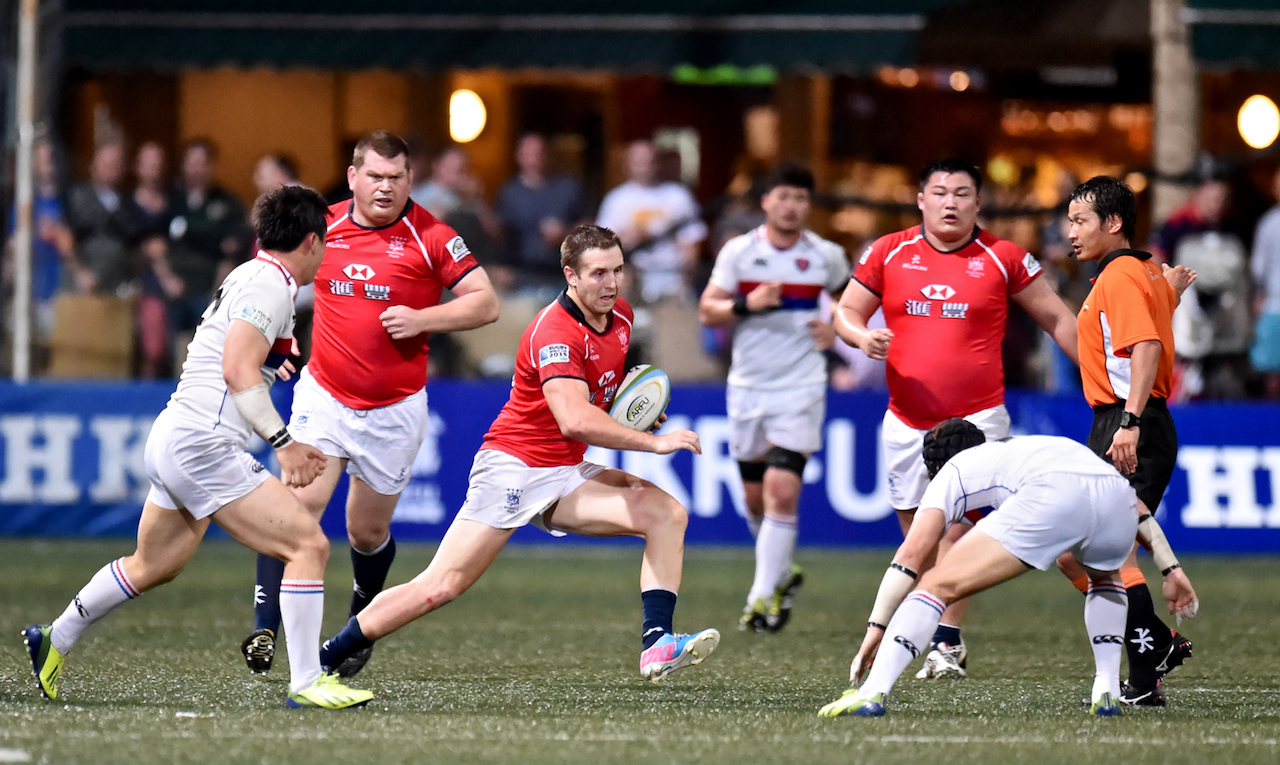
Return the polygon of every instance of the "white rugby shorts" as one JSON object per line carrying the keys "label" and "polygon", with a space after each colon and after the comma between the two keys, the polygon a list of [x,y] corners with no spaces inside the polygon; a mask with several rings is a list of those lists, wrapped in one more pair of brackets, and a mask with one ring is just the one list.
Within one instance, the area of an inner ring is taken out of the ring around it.
{"label": "white rugby shorts", "polygon": [[[888,409],[885,414],[881,433],[882,447],[882,463],[886,468],[891,505],[896,510],[911,510],[917,508],[929,481],[927,470],[922,458],[923,438],[928,431],[915,429],[906,424]],[[1010,418],[1006,407],[1002,404],[964,417],[982,430],[988,441],[1008,439],[1010,431]]]}
{"label": "white rugby shorts", "polygon": [[531,524],[556,536],[565,536],[563,532],[552,530],[545,525],[543,515],[561,499],[576,490],[589,480],[605,471],[605,467],[586,461],[574,465],[554,467],[530,467],[518,458],[494,449],[482,449],[475,456],[465,500],[456,517],[479,522],[494,528],[505,529],[517,528]]}
{"label": "white rugby shorts", "polygon": [[364,481],[377,493],[388,496],[399,494],[409,482],[413,463],[427,432],[428,409],[425,389],[388,406],[365,410],[352,409],[342,404],[320,385],[305,367],[295,388],[289,430],[294,439],[313,446],[328,456],[348,460],[346,472]]}
{"label": "white rugby shorts", "polygon": [[155,420],[144,448],[144,464],[151,486],[147,499],[158,506],[169,509],[186,509],[196,520],[208,517],[224,506],[248,494],[271,477],[270,473],[240,445],[207,429],[197,429],[174,422],[167,410]]}
{"label": "white rugby shorts", "polygon": [[975,528],[996,540],[1009,552],[1024,562],[1042,571],[1049,569],[1063,552],[1072,552],[1082,565],[1101,571],[1114,571],[1120,568],[1132,550],[1136,537],[1138,517],[1136,495],[1123,476],[1083,475],[1052,473],[1032,485],[1021,488],[995,511],[978,521]]}
{"label": "white rugby shorts", "polygon": [[727,411],[731,427],[729,446],[731,456],[738,461],[757,461],[763,459],[772,446],[808,455],[818,451],[822,445],[822,430],[825,418],[826,384],[819,384],[776,390],[764,390],[727,385]]}

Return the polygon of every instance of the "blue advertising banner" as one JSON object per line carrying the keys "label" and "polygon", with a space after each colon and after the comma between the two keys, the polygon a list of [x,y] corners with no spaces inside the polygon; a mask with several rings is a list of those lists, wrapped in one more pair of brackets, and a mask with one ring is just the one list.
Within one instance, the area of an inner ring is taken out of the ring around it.
{"label": "blue advertising banner", "polygon": [[[172,391],[172,383],[82,384],[40,383],[21,385],[0,382],[0,535],[53,536],[132,536],[148,488],[142,450],[151,425]],[[1280,552],[1280,407],[1258,404],[1184,406],[1174,409],[1181,443],[1177,470],[1159,513],[1169,538],[1179,552]],[[881,394],[830,394],[823,449],[809,461],[801,503],[800,543],[815,546],[896,546],[902,539],[890,505],[879,453],[879,430],[887,401]],[[728,456],[724,390],[718,386],[677,386],[669,411],[669,427],[689,427],[700,434],[704,454],[663,455],[590,449],[587,459],[635,473],[669,491],[690,510],[689,544],[747,544],[751,540],[741,517],[741,490],[736,463]],[[485,431],[506,400],[508,389],[504,384],[440,380],[430,383],[430,425],[395,515],[394,532],[401,540],[439,540],[464,498],[471,461]],[[1092,417],[1080,398],[1010,392],[1007,402],[1016,433],[1058,434],[1083,441]],[[330,536],[344,537],[345,483],[340,485],[323,525]],[[532,528],[517,533],[516,541],[545,542],[551,538]],[[291,388],[280,384],[274,393],[281,408],[289,406]],[[258,441],[256,454],[274,471],[267,446]]]}

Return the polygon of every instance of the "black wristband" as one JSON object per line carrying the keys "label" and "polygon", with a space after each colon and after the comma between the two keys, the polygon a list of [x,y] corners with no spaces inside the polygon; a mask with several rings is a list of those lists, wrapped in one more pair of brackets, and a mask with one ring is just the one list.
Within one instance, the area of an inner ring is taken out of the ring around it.
{"label": "black wristband", "polygon": [[270,438],[268,442],[273,449],[280,449],[285,447],[294,442],[286,427],[282,429]]}
{"label": "black wristband", "polygon": [[880,628],[883,632],[887,629],[885,625],[872,621],[868,621],[868,627]]}
{"label": "black wristband", "polygon": [[734,298],[733,301],[732,313],[736,316],[746,316],[752,313],[747,304],[746,297],[739,295]]}
{"label": "black wristband", "polygon": [[1176,563],[1161,571],[1162,576],[1166,576],[1174,570],[1182,568],[1180,564]]}

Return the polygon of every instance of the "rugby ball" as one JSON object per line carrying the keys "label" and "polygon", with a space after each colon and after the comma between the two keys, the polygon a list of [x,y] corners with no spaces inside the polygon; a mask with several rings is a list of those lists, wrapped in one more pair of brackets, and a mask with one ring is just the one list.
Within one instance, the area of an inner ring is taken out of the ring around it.
{"label": "rugby ball", "polygon": [[631,369],[621,383],[609,413],[617,422],[639,431],[650,431],[670,402],[671,381],[664,371],[652,365],[642,364]]}

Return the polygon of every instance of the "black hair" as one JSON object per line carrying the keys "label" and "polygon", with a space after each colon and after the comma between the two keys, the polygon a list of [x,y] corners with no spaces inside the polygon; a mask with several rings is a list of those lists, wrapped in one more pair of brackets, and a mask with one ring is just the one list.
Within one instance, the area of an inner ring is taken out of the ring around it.
{"label": "black hair", "polygon": [[1088,204],[1104,224],[1113,215],[1120,218],[1122,235],[1129,241],[1135,237],[1137,219],[1136,198],[1131,188],[1120,180],[1106,176],[1095,176],[1076,187],[1071,194],[1070,201]]}
{"label": "black hair", "polygon": [[323,240],[326,232],[326,217],[327,205],[322,197],[313,189],[303,186],[286,186],[263,195],[256,201],[252,213],[254,230],[262,249],[286,252],[297,249],[305,240],[308,234],[315,233]]}
{"label": "black hair", "polygon": [[924,437],[922,454],[930,479],[936,476],[949,459],[959,452],[985,442],[985,436],[981,430],[970,421],[959,418],[953,418],[940,423],[926,433]]}
{"label": "black hair", "polygon": [[922,170],[919,177],[919,191],[924,191],[932,175],[937,173],[952,174],[962,172],[967,174],[972,178],[974,185],[974,191],[980,193],[983,181],[981,172],[976,165],[965,160],[953,157],[934,160],[926,165]]}
{"label": "black hair", "polygon": [[811,193],[815,190],[815,182],[813,174],[804,166],[794,162],[785,162],[780,164],[764,176],[760,190],[761,196],[781,186],[805,189]]}

